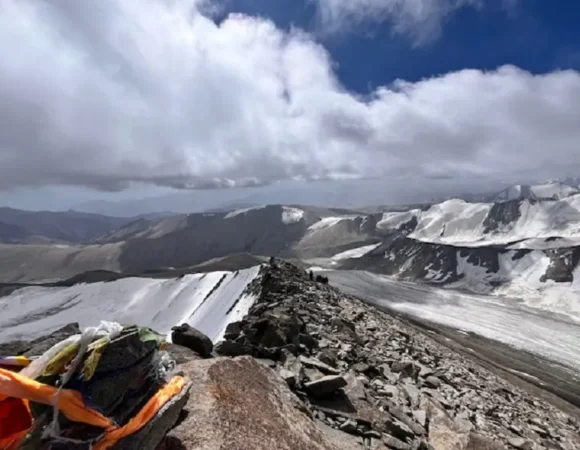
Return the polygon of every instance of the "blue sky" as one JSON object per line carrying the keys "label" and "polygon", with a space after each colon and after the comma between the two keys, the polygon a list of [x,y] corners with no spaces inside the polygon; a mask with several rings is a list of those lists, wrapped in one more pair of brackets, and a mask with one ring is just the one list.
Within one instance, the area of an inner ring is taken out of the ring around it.
{"label": "blue sky", "polygon": [[408,35],[394,35],[391,22],[373,23],[331,34],[325,33],[320,27],[314,3],[310,0],[232,0],[224,10],[224,14],[234,12],[270,18],[281,28],[297,27],[310,31],[328,49],[338,66],[337,71],[341,81],[348,89],[365,94],[377,86],[388,84],[398,78],[411,81],[468,68],[491,70],[507,64],[512,64],[534,73],[544,73],[559,69],[580,69],[580,2],[565,0],[553,2],[542,0],[519,0],[508,5],[504,0],[488,0],[479,8],[464,7],[455,11],[445,20],[441,34],[417,46]]}
{"label": "blue sky", "polygon": [[[16,207],[66,209],[92,200],[112,201],[171,195],[195,190],[199,196],[223,198],[212,190],[255,187],[277,193],[275,186],[318,181],[341,184],[348,180],[376,180],[360,186],[361,198],[372,184],[388,203],[430,196],[443,179],[464,190],[477,184],[477,189],[495,184],[580,175],[580,3],[571,1],[550,2],[539,0],[173,0],[109,0],[100,2],[4,0],[0,7],[0,203]],[[311,182],[294,202],[329,192],[329,186]]]}

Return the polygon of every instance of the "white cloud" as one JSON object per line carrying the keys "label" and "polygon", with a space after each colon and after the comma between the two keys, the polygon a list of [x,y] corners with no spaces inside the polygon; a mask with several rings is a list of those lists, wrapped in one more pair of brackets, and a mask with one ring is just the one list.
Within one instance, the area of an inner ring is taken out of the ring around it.
{"label": "white cloud", "polygon": [[[464,7],[480,8],[485,0],[313,0],[317,3],[317,8],[322,27],[327,32],[335,33],[353,27],[369,23],[378,23],[388,20],[392,22],[394,32],[408,36],[419,46],[439,36],[442,24],[448,15],[457,10]],[[514,2],[514,0],[502,0],[506,2]]]}
{"label": "white cloud", "polygon": [[74,0],[3,0],[0,9],[0,188],[54,184],[77,184],[115,191],[137,180],[175,187],[253,185],[286,179],[416,176],[438,177],[495,174],[502,177],[516,171],[555,170],[580,164],[580,74],[572,70],[535,76],[509,65],[492,72],[466,70],[414,83],[399,82],[376,90],[369,98],[360,98],[346,91],[336,79],[328,52],[300,30],[285,33],[264,19],[234,15],[217,25],[184,0],[102,0],[93,3]]}

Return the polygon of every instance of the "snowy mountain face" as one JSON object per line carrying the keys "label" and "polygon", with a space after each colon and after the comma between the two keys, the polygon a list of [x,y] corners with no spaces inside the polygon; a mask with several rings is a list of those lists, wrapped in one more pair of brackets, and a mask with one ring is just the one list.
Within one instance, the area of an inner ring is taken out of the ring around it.
{"label": "snowy mountain face", "polygon": [[362,269],[394,276],[402,279],[417,280],[480,293],[535,299],[539,302],[557,304],[566,309],[580,312],[580,195],[573,195],[557,200],[512,200],[493,203],[470,203],[460,200],[452,200],[434,205],[427,209],[385,213],[377,223],[377,228],[383,237],[383,244],[358,257],[343,261],[340,267],[344,269]]}
{"label": "snowy mountain face", "polygon": [[255,284],[260,280],[260,266],[233,272],[213,272],[187,275],[171,279],[125,278],[114,281],[83,284],[62,288],[33,287],[22,289],[0,299],[0,342],[24,338],[29,339],[47,334],[72,322],[78,322],[82,327],[98,325],[102,319],[124,323],[135,323],[152,328],[170,338],[171,328],[176,325],[187,323],[205,333],[215,342],[220,340],[228,323],[242,319],[255,300]]}
{"label": "snowy mountain face", "polygon": [[515,200],[525,200],[523,199],[534,200],[548,199],[557,200],[562,199],[576,194],[580,192],[577,184],[568,184],[564,182],[556,181],[552,181],[536,185],[517,185],[511,186],[502,191],[496,196],[495,201],[497,202]]}

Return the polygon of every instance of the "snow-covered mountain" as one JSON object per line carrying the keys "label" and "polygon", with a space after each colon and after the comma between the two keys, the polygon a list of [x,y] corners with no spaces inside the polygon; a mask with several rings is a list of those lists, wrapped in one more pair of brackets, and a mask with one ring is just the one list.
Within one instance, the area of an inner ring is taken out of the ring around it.
{"label": "snow-covered mountain", "polygon": [[434,205],[427,209],[383,214],[382,218],[377,224],[378,229],[388,233],[394,230],[400,230],[403,226],[408,232],[408,236],[423,242],[437,243],[471,247],[480,246],[517,244],[521,248],[552,248],[580,244],[580,195],[575,195],[559,200],[514,200],[498,203],[469,203],[462,200],[451,200]]}
{"label": "snow-covered mountain", "polygon": [[[535,197],[494,202],[471,202],[455,199],[436,204],[382,213],[367,213],[348,210],[282,205],[255,206],[227,212],[191,214],[151,220],[139,220],[104,235],[92,245],[0,245],[0,281],[12,284],[2,289],[9,293],[16,283],[45,282],[65,279],[87,271],[106,270],[132,275],[175,276],[175,272],[192,273],[202,270],[233,270],[249,267],[245,261],[255,262],[254,254],[266,258],[273,256],[303,261],[308,265],[328,268],[363,269],[410,280],[416,280],[480,292],[514,296],[531,295],[556,295],[564,301],[576,295],[580,274],[577,269],[580,258],[580,193],[549,199],[535,194],[550,192],[555,183],[530,188]],[[248,255],[225,261],[232,255]],[[200,268],[206,261],[213,261],[210,266]]]}
{"label": "snow-covered mountain", "polygon": [[580,312],[580,195],[576,194],[561,199],[515,200],[493,203],[471,203],[460,200],[451,200],[422,209],[384,213],[377,223],[377,229],[383,239],[382,244],[352,258],[327,266],[351,269],[363,269],[395,276],[402,279],[417,280],[480,293],[535,299],[539,302],[556,303],[564,309]]}
{"label": "snow-covered mountain", "polygon": [[580,192],[580,190],[577,183],[572,185],[559,181],[551,181],[542,184],[532,185],[523,185],[519,184],[511,186],[503,190],[495,197],[495,201],[499,201],[522,200],[526,199],[530,200],[551,199],[562,199]]}
{"label": "snow-covered mountain", "polygon": [[69,287],[32,287],[21,289],[5,297],[0,297],[0,342],[23,338],[29,339],[49,333],[72,322],[78,322],[82,327],[98,325],[102,319],[124,323],[138,323],[143,326],[148,326],[169,337],[172,326],[187,323],[205,333],[215,342],[220,340],[228,323],[242,319],[255,300],[253,282],[260,278],[260,267],[256,266],[251,268],[234,272],[212,272],[187,275],[178,278],[164,279],[142,278],[125,278],[113,281],[79,284]]}

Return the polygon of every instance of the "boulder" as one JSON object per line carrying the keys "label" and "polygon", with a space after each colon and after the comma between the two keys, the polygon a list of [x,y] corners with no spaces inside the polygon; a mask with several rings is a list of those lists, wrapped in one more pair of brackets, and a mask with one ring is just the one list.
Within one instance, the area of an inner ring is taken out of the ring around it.
{"label": "boulder", "polygon": [[390,434],[395,437],[404,441],[408,438],[414,438],[415,434],[411,428],[404,423],[396,419],[389,422],[388,427]]}
{"label": "boulder", "polygon": [[294,315],[289,315],[282,312],[269,312],[264,314],[254,322],[247,325],[244,330],[244,333],[251,344],[267,348],[278,348],[290,345],[298,347],[299,343],[299,336],[301,327],[298,318]]}
{"label": "boulder", "polygon": [[435,376],[428,376],[425,380],[425,385],[431,388],[437,389],[438,388],[441,386],[441,382],[440,379]]}
{"label": "boulder", "polygon": [[172,328],[172,333],[171,337],[173,343],[190,349],[198,353],[204,358],[208,358],[212,356],[213,344],[210,338],[201,332],[187,324],[183,324]]}
{"label": "boulder", "polygon": [[175,360],[176,364],[183,364],[190,361],[198,359],[201,357],[198,353],[194,351],[189,348],[174,344],[167,343],[165,348],[171,357]]}
{"label": "boulder", "polygon": [[215,345],[215,351],[218,355],[223,356],[228,356],[233,357],[237,356],[252,355],[254,354],[253,348],[246,344],[234,341],[222,341]]}
{"label": "boulder", "polygon": [[224,449],[247,450],[345,450],[353,447],[341,446],[339,441],[331,440],[306,413],[304,407],[283,381],[271,370],[259,364],[252,357],[218,358],[194,361],[180,367],[192,384],[190,395],[181,422],[168,433],[159,450],[219,450]]}
{"label": "boulder", "polygon": [[347,385],[347,383],[344,377],[340,375],[329,375],[314,381],[311,381],[304,384],[305,389],[312,395],[315,397],[323,397],[332,394]]}

